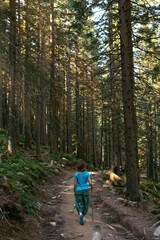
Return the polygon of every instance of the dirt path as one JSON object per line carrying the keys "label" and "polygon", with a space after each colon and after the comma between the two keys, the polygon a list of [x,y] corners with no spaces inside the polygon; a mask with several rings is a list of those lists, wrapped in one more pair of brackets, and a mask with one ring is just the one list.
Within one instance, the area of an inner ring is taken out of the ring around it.
{"label": "dirt path", "polygon": [[[101,197],[103,190],[98,187],[93,176],[93,182],[95,182],[94,186],[93,195],[94,210],[93,213],[93,222],[92,219],[92,210],[91,205],[87,214],[86,220],[84,225],[80,225],[79,221],[79,217],[76,210],[74,206],[73,181],[73,173],[68,180],[69,181],[64,181],[64,185],[61,186],[62,190],[60,193],[62,196],[63,201],[61,205],[61,213],[63,217],[64,221],[64,227],[63,232],[61,236],[65,239],[75,239],[80,240],[78,239],[88,240],[92,239],[92,234],[95,232],[100,232],[102,239],[108,240],[112,240],[119,239],[117,240],[130,239],[137,239],[122,226],[117,222],[118,220],[115,216],[111,215],[109,211],[103,209]],[[91,204],[92,201],[90,201],[90,206]],[[108,221],[106,220],[109,216]],[[91,191],[89,195],[91,196]]]}
{"label": "dirt path", "polygon": [[94,214],[94,221],[92,221],[92,209],[90,205],[84,226],[79,224],[79,217],[74,206],[73,181],[74,171],[67,171],[63,173],[59,179],[55,179],[55,183],[51,185],[51,184],[40,190],[43,192],[43,208],[40,215],[38,216],[36,221],[31,223],[32,226],[30,230],[31,235],[24,239],[37,240],[61,240],[65,239],[67,240],[71,239],[82,240],[91,240],[93,232],[98,232],[101,234],[102,240],[124,240],[128,239],[133,240],[143,239],[150,240],[156,240],[151,233],[151,227],[154,223],[150,217],[143,213],[140,213],[130,208],[125,206],[117,201],[118,195],[114,194],[110,189],[103,187],[99,176],[95,175],[93,177],[94,188],[93,192]]}
{"label": "dirt path", "polygon": [[79,222],[79,217],[77,213],[76,209],[74,205],[73,183],[73,174],[72,176],[66,183],[65,181],[65,186],[60,193],[63,197],[63,201],[61,207],[61,213],[63,216],[65,224],[64,223],[64,228],[62,236],[63,236],[64,233],[64,237],[68,239],[73,238],[77,239],[82,239],[86,240],[91,239],[92,234],[95,230],[95,228],[99,228],[102,223],[99,216],[95,215],[95,211],[94,214],[94,222],[92,222],[92,211],[90,206],[89,211],[86,217],[85,223],[82,227]]}

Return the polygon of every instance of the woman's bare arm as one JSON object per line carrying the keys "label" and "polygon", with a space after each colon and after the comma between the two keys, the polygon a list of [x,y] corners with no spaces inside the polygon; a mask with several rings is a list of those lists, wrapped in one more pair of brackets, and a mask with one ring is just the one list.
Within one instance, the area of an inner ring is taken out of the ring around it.
{"label": "woman's bare arm", "polygon": [[93,187],[93,186],[90,178],[88,178],[88,181],[91,187],[92,189]]}

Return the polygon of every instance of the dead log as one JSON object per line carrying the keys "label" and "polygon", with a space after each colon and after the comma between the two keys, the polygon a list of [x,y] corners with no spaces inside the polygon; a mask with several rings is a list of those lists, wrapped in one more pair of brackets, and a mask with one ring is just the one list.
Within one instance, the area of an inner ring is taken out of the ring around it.
{"label": "dead log", "polygon": [[122,178],[121,178],[117,175],[115,173],[111,173],[110,176],[110,181],[112,182],[112,186],[113,185],[116,187],[120,186],[124,187],[125,184]]}

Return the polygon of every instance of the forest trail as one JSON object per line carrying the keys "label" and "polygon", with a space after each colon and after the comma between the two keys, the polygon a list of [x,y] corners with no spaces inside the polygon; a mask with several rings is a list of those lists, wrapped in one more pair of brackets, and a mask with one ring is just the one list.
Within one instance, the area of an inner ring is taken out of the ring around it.
{"label": "forest trail", "polygon": [[[141,239],[152,240],[156,239],[151,232],[151,227],[154,222],[152,218],[145,213],[139,212],[125,206],[116,199],[121,195],[116,194],[109,188],[104,188],[100,177],[98,173],[94,175],[92,180],[94,184],[93,193],[94,217],[94,221],[92,221],[92,213],[91,202],[88,213],[86,216],[86,220],[84,225],[80,225],[77,211],[74,205],[73,182],[75,172],[71,171],[65,171],[56,179],[54,179],[54,184],[47,185],[43,190],[44,194],[42,198],[42,201],[44,205],[36,223],[33,223],[29,238],[26,239],[39,240],[67,240],[71,239],[82,240],[92,240],[92,234],[98,231],[101,235],[101,240],[127,240],[125,239],[136,240]],[[144,238],[144,231],[145,230],[146,235]]]}
{"label": "forest trail", "polygon": [[[88,240],[92,238],[92,234],[97,231],[101,233],[103,236],[105,232],[104,229],[106,229],[106,223],[105,223],[101,220],[101,216],[100,211],[99,213],[100,208],[94,208],[93,215],[93,219],[92,216],[92,212],[91,201],[90,202],[90,205],[88,213],[86,216],[85,224],[84,225],[80,225],[79,220],[79,216],[76,209],[74,203],[73,184],[73,180],[74,172],[70,179],[66,182],[64,183],[66,184],[65,189],[61,193],[63,197],[63,202],[61,206],[61,214],[63,215],[65,223],[64,226],[64,237],[67,239],[77,239],[77,240],[81,239]],[[116,239],[114,238],[116,237],[112,238],[113,235],[111,230],[109,230],[105,235],[105,239]],[[93,193],[94,199],[98,193],[98,188],[94,187]],[[90,193],[90,200],[91,200],[91,192]]]}
{"label": "forest trail", "polygon": [[[69,179],[67,180],[69,181],[64,181],[64,185],[62,185],[62,190],[60,193],[62,196],[63,201],[61,207],[61,213],[63,217],[65,224],[64,222],[64,227],[62,235],[62,238],[64,235],[64,238],[68,239],[72,239],[74,238],[78,240],[79,239],[85,239],[83,240],[91,239],[92,234],[94,231],[94,225],[92,221],[92,213],[91,208],[90,206],[89,211],[86,217],[85,223],[82,227],[79,222],[79,217],[76,209],[74,203],[73,182],[73,178],[74,174],[75,173],[71,174]],[[101,222],[97,219],[94,220],[95,224],[100,224]]]}
{"label": "forest trail", "polygon": [[[117,217],[110,213],[110,209],[103,208],[101,196],[103,199],[103,188],[98,185],[97,180],[97,176],[93,174],[92,179],[94,186],[92,195],[93,199],[93,213],[92,209],[91,189],[90,192],[90,205],[89,209],[84,225],[80,225],[79,220],[79,216],[76,209],[74,205],[73,180],[74,173],[69,173],[68,181],[63,180],[65,185],[61,185],[62,188],[60,194],[62,195],[61,214],[64,220],[64,227],[62,235],[62,238],[66,239],[87,240],[91,240],[93,232],[100,232],[102,239],[108,240],[112,240],[119,239],[117,240],[132,239],[136,239],[133,234],[127,231],[124,227],[119,224]],[[92,213],[94,218],[92,220]]]}
{"label": "forest trail", "polygon": [[85,240],[90,239],[93,231],[93,226],[91,212],[91,208],[89,208],[89,210],[84,226],[80,225],[79,221],[79,217],[76,209],[74,203],[73,183],[73,179],[74,173],[73,174],[68,181],[64,181],[64,185],[62,185],[62,191],[59,193],[63,195],[62,196],[63,201],[61,207],[61,213],[63,217],[65,224],[64,222],[64,227],[62,235],[62,237],[67,238],[83,239]]}

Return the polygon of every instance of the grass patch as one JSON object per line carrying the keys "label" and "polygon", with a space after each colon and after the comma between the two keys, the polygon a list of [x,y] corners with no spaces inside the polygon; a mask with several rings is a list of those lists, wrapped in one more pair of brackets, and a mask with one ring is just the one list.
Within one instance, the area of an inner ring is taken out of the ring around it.
{"label": "grass patch", "polygon": [[40,205],[38,205],[36,200],[37,200],[38,195],[36,189],[32,186],[33,187],[25,185],[17,181],[12,181],[11,185],[15,192],[16,191],[20,196],[21,201],[20,204],[22,205],[24,212],[28,214],[28,215],[32,215],[38,210]]}
{"label": "grass patch", "polygon": [[[0,213],[0,219],[4,216],[8,216],[9,217],[13,215],[17,216],[20,212],[30,215],[34,215],[42,206],[39,202],[38,189],[38,185],[39,185],[50,179],[62,169],[65,167],[75,167],[78,162],[83,160],[81,159],[76,159],[70,155],[65,153],[59,153],[58,155],[52,154],[48,151],[50,150],[45,147],[41,147],[42,158],[41,156],[40,159],[36,158],[36,148],[33,144],[31,151],[25,151],[23,147],[24,145],[24,139],[25,138],[21,137],[19,147],[17,148],[17,152],[16,156],[8,156],[2,159],[2,163],[0,163],[0,176],[5,182],[7,177],[7,183],[4,188],[5,198],[8,193],[8,198],[13,199],[13,202],[9,201],[6,204]],[[0,152],[5,152],[7,149],[7,137],[8,139],[7,131],[0,129]],[[92,164],[88,164],[88,169],[94,169]]]}
{"label": "grass patch", "polygon": [[7,131],[2,129],[0,129],[0,152],[5,152],[7,149],[7,141],[8,137],[7,136]]}
{"label": "grass patch", "polygon": [[[50,166],[50,160],[53,156],[48,153],[48,158],[43,159],[31,158],[24,156],[24,149],[19,147],[16,156],[8,157],[8,159],[2,159],[2,163],[0,163],[0,176],[3,180],[3,176],[7,177],[7,183],[9,188],[5,187],[4,190],[7,194],[11,195],[13,199],[16,195],[16,201],[9,205],[2,207],[2,211],[0,213],[0,217],[9,216],[18,209],[29,215],[33,215],[41,208],[41,204],[39,203],[38,198],[39,198],[37,188],[40,183],[43,183],[53,177],[53,174],[55,174],[55,166]],[[7,150],[7,132],[0,131],[0,142],[3,143],[3,146],[0,146],[0,152]],[[54,155],[55,163],[61,161],[58,157]],[[30,154],[28,151],[28,156]],[[33,150],[32,153],[33,156]]]}
{"label": "grass patch", "polygon": [[142,181],[140,183],[140,188],[142,192],[142,195],[143,199],[147,199],[151,196],[156,202],[160,202],[160,186],[157,182],[146,180]]}

